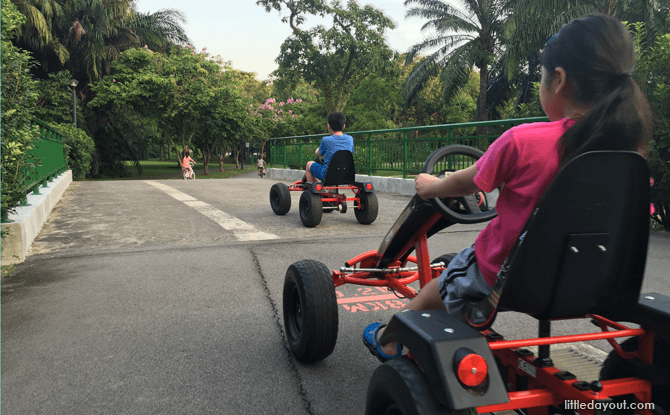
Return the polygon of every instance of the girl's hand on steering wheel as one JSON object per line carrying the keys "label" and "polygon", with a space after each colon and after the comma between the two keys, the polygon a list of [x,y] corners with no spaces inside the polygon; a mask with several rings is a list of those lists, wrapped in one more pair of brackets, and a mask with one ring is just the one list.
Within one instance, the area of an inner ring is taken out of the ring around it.
{"label": "girl's hand on steering wheel", "polygon": [[425,173],[422,173],[415,177],[415,187],[417,195],[424,200],[428,200],[434,197],[430,197],[431,192],[430,191],[435,182],[439,181],[439,178]]}

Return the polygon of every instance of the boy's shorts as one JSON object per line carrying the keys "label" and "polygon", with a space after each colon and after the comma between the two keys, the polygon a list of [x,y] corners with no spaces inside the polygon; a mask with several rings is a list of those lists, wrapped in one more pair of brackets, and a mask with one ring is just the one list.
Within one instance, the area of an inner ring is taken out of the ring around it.
{"label": "boy's shorts", "polygon": [[324,179],[326,170],[326,166],[322,164],[315,162],[313,163],[312,163],[310,167],[310,171],[317,179],[322,180]]}
{"label": "boy's shorts", "polygon": [[466,314],[463,310],[467,304],[473,305],[485,298],[491,293],[492,289],[485,280],[478,266],[475,256],[474,245],[473,245],[459,252],[449,263],[445,271],[440,275],[438,285],[441,298],[448,312],[463,322]]}

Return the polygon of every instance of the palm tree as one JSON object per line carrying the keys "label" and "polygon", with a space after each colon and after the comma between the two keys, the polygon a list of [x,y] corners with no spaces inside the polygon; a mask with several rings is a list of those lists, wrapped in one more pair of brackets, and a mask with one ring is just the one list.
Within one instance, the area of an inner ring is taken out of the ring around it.
{"label": "palm tree", "polygon": [[111,64],[124,49],[144,45],[154,50],[163,50],[170,44],[187,44],[189,41],[182,26],[185,21],[185,15],[178,10],[164,9],[154,13],[145,13],[137,12],[134,0],[12,0],[28,18],[21,30],[17,43],[22,47],[33,52],[38,60],[42,63],[44,71],[49,72],[64,68],[69,69],[72,76],[79,80],[82,88],[109,73]]}
{"label": "palm tree", "polygon": [[504,0],[460,0],[463,10],[453,7],[445,1],[435,0],[405,0],[405,7],[415,2],[418,6],[406,11],[406,17],[420,17],[428,19],[421,30],[433,29],[435,33],[410,49],[406,59],[406,64],[411,63],[420,52],[432,51],[414,70],[407,79],[404,89],[406,103],[410,102],[423,87],[431,77],[439,73],[445,89],[445,95],[449,97],[468,80],[468,75],[474,66],[479,69],[480,83],[478,102],[478,120],[482,121],[487,119],[487,105],[486,96],[489,68],[494,56],[500,53],[499,47],[506,17]]}
{"label": "palm tree", "polygon": [[510,13],[505,30],[505,35],[508,39],[505,60],[506,73],[511,77],[520,67],[520,62],[526,61],[528,57],[540,51],[548,39],[564,25],[576,18],[593,13],[601,13],[613,15],[624,21],[631,22],[644,22],[647,33],[646,41],[654,42],[657,33],[667,33],[670,28],[668,19],[670,14],[670,0],[508,0],[508,9]]}
{"label": "palm tree", "polygon": [[[11,0],[21,13],[26,17],[26,21],[17,31],[17,36],[14,42],[21,48],[44,54],[48,51],[62,64],[69,59],[69,53],[66,47],[60,43],[59,39],[52,34],[57,21],[62,17],[62,7],[58,0]],[[46,64],[45,60],[42,64]]]}

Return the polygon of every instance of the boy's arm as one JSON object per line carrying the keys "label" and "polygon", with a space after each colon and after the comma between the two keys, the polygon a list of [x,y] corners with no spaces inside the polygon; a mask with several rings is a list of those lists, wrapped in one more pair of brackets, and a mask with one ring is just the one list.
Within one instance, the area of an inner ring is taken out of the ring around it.
{"label": "boy's arm", "polygon": [[417,193],[422,199],[426,200],[438,197],[459,197],[469,195],[475,193],[480,190],[473,180],[477,173],[476,164],[465,169],[455,172],[441,179],[435,177],[428,174],[421,174],[416,177],[416,189]]}

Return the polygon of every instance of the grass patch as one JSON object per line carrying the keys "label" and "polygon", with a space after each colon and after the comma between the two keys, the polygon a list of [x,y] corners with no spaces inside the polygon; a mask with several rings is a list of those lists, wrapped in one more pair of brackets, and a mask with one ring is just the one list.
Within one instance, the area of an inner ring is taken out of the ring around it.
{"label": "grass patch", "polygon": [[[136,167],[132,161],[126,161],[125,165],[130,175],[129,177],[101,179],[96,180],[181,180],[181,169],[178,165],[176,160],[170,160],[164,161],[155,159],[139,161],[142,167],[142,174],[139,175]],[[208,175],[204,176],[204,167],[201,161],[193,167],[196,174],[196,180],[205,179],[219,179],[233,177],[246,172],[256,171],[256,165],[245,165],[243,169],[236,169],[235,163],[223,163],[223,172],[219,171],[219,165],[218,161],[208,163]]]}

